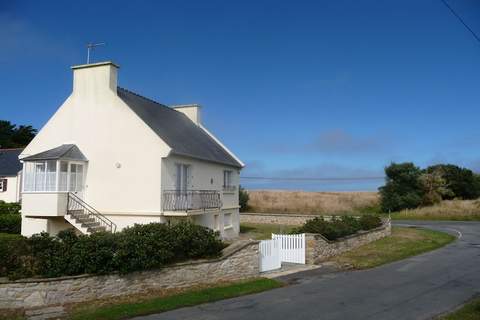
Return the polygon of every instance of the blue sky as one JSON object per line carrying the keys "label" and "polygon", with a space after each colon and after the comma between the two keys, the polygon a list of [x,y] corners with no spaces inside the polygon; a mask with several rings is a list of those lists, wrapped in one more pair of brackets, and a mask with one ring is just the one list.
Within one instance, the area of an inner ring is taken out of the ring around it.
{"label": "blue sky", "polygon": [[[451,162],[480,171],[480,134],[478,124],[480,116],[480,45],[439,0],[371,1],[195,1],[0,1],[0,118],[41,128],[71,91],[71,65],[84,63],[86,58],[85,44],[91,41],[104,41],[108,44],[94,52],[95,61],[112,60],[121,66],[119,78],[120,85],[166,104],[198,103],[203,105],[204,123],[247,164],[242,176],[296,177],[382,177],[384,166],[391,162],[412,161],[421,166],[442,162]],[[247,187],[319,190],[375,190],[383,181],[262,181],[242,180]],[[450,4],[476,32],[480,34],[480,2],[473,0],[449,0]]]}

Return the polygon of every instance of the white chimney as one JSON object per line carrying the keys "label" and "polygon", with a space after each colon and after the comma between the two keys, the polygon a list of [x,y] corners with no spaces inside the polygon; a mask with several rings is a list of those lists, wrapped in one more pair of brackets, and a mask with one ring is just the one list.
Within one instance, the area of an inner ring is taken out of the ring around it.
{"label": "white chimney", "polygon": [[184,114],[192,121],[197,125],[201,125],[202,124],[201,113],[201,106],[197,104],[189,104],[185,105],[180,105],[170,106],[174,109]]}
{"label": "white chimney", "polygon": [[117,89],[117,71],[119,66],[110,61],[97,63],[73,66],[71,68],[73,71],[73,93],[83,95],[95,95],[100,92],[106,90],[112,90],[116,95]]}

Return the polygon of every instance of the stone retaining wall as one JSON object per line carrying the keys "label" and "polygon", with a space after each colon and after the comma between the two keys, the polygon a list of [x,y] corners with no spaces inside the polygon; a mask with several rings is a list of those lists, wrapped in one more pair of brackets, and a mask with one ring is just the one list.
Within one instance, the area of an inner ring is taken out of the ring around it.
{"label": "stone retaining wall", "polygon": [[332,216],[316,215],[292,214],[259,213],[240,213],[240,223],[257,223],[270,224],[293,225],[303,225],[305,222],[314,218],[323,216],[325,220],[329,220]]}
{"label": "stone retaining wall", "polygon": [[333,241],[328,240],[319,234],[306,234],[306,264],[315,264],[326,260],[330,257],[335,256],[363,245],[387,236],[391,234],[391,221],[389,219],[383,221],[383,226],[367,231],[361,231],[355,234]]}
{"label": "stone retaining wall", "polygon": [[86,275],[45,279],[20,280],[9,282],[0,282],[0,309],[25,309],[81,302],[124,295],[143,293],[154,290],[163,290],[213,284],[223,281],[232,281],[259,276],[259,264],[258,241],[248,241],[240,241],[224,249],[221,257],[217,259],[185,262],[169,266],[159,270],[136,272],[125,275],[116,274],[101,276]]}

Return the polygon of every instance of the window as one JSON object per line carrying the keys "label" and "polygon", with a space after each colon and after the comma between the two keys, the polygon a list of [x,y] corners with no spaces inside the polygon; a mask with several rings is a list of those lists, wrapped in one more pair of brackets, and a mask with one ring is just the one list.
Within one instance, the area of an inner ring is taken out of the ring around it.
{"label": "window", "polygon": [[235,191],[235,186],[233,185],[232,176],[232,171],[228,170],[226,170],[224,171],[223,180],[223,190],[226,191]]}
{"label": "window", "polygon": [[62,191],[67,192],[74,191],[72,192],[82,191],[84,186],[84,164],[65,161],[48,160],[46,161],[25,162],[24,167],[24,187],[23,191],[30,192],[53,192]]}
{"label": "window", "polygon": [[232,220],[232,214],[230,213],[225,213],[224,216],[224,229],[230,228],[233,227]]}
{"label": "window", "polygon": [[7,184],[8,180],[6,179],[0,179],[0,192],[6,192],[7,190]]}
{"label": "window", "polygon": [[219,229],[219,221],[218,217],[219,217],[218,215],[214,215],[214,231],[218,231]]}
{"label": "window", "polygon": [[176,164],[176,190],[184,192],[187,191],[189,183],[190,167],[189,165],[183,164]]}

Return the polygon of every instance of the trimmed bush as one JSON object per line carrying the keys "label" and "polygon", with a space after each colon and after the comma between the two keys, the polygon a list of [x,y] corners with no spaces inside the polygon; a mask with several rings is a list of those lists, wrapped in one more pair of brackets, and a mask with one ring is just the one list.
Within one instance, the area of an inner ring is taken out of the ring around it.
{"label": "trimmed bush", "polygon": [[15,202],[13,203],[8,203],[1,200],[0,201],[0,215],[3,214],[20,214],[21,205],[20,204]]}
{"label": "trimmed bush", "polygon": [[362,230],[370,230],[381,226],[382,224],[381,218],[377,216],[371,215],[364,215],[360,217],[358,221],[360,225]]}
{"label": "trimmed bush", "polygon": [[352,216],[343,216],[339,218],[333,216],[331,221],[327,221],[322,217],[317,217],[306,222],[302,227],[295,229],[293,233],[316,233],[320,234],[329,240],[333,240],[354,234],[361,230],[369,230],[380,226],[382,222],[379,217],[371,215],[363,215],[358,219]]}
{"label": "trimmed bush", "polygon": [[156,223],[141,225],[136,225],[116,234],[106,233],[97,233],[90,235],[76,235],[73,230],[62,231],[56,236],[49,236],[46,232],[27,238],[18,236],[10,238],[6,241],[0,241],[0,276],[7,276],[11,278],[19,278],[31,276],[53,277],[83,274],[105,274],[117,271],[121,273],[159,268],[172,263],[193,259],[214,257],[219,255],[224,246],[215,232],[205,227],[184,222],[171,225]]}
{"label": "trimmed bush", "polygon": [[21,230],[21,215],[19,214],[0,214],[0,233],[19,234],[20,234]]}
{"label": "trimmed bush", "polygon": [[0,233],[20,234],[21,230],[21,218],[20,209],[21,207],[19,203],[7,203],[3,201],[0,201]]}

